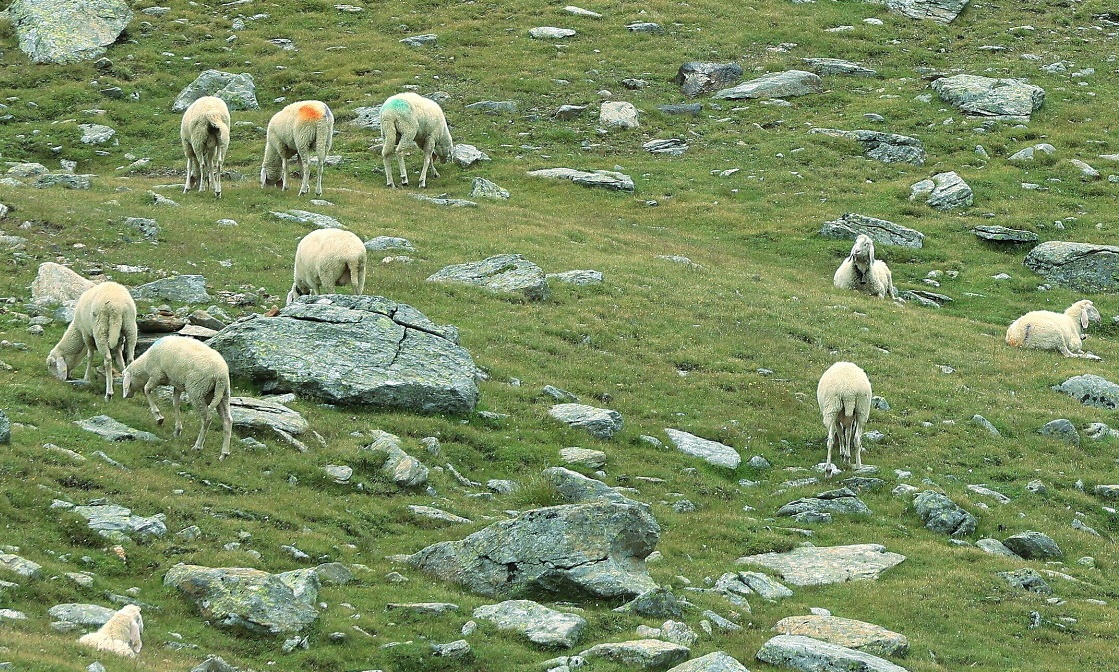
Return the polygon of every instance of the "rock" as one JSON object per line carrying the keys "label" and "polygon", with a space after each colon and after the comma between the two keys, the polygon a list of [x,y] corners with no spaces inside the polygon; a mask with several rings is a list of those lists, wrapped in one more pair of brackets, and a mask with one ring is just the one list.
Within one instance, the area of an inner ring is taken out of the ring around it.
{"label": "rock", "polygon": [[890,10],[913,19],[928,19],[944,24],[952,22],[963,10],[969,0],[886,0],[885,4]]}
{"label": "rock", "polygon": [[291,221],[301,223],[307,223],[322,229],[343,229],[345,228],[337,219],[317,213],[296,209],[280,212],[274,211],[269,213],[276,218],[287,221]]}
{"label": "rock", "polygon": [[81,175],[64,173],[52,173],[39,176],[32,183],[33,188],[47,188],[56,186],[60,186],[67,189],[73,189],[86,190],[91,188],[91,181],[92,175],[86,174]]}
{"label": "rock", "polygon": [[431,602],[424,603],[388,603],[385,607],[385,612],[396,611],[403,611],[412,614],[422,616],[434,616],[447,614],[459,611],[459,605],[451,603]]}
{"label": "rock", "polygon": [[565,12],[578,16],[597,19],[602,18],[602,14],[574,6],[568,5],[563,8]]}
{"label": "rock", "polygon": [[[471,414],[479,397],[474,375],[477,368],[469,354],[457,344],[457,331],[454,327],[437,325],[411,306],[375,296],[327,295],[300,297],[274,317],[237,322],[224,329],[208,343],[225,357],[232,376],[244,376],[261,384],[263,392],[293,392],[339,404],[377,407],[430,413]],[[286,346],[279,350],[274,344],[283,342]]]}
{"label": "rock", "polygon": [[600,284],[604,281],[604,276],[602,272],[594,270],[572,270],[559,273],[546,274],[548,280],[555,280],[564,283],[579,286],[586,286]]}
{"label": "rock", "polygon": [[530,37],[537,39],[563,39],[575,36],[577,31],[571,29],[552,27],[536,27],[529,30]]}
{"label": "rock", "polygon": [[566,179],[581,185],[591,187],[599,187],[611,190],[630,192],[634,192],[634,183],[632,177],[619,172],[602,170],[586,171],[564,168],[554,168],[529,171],[525,174],[530,176],[551,179]]}
{"label": "rock", "polygon": [[529,301],[542,301],[548,298],[549,290],[544,272],[535,264],[525,259],[519,254],[503,254],[490,257],[481,261],[464,263],[445,267],[426,279],[430,282],[473,285],[483,287],[493,292],[521,294]]}
{"label": "rock", "polygon": [[484,178],[476,177],[472,180],[470,198],[487,198],[497,200],[509,200],[510,194],[507,190]]}
{"label": "rock", "polygon": [[584,105],[574,105],[566,104],[559,107],[554,114],[554,118],[561,120],[571,120],[581,115],[588,107]]}
{"label": "rock", "polygon": [[354,109],[355,118],[347,123],[351,126],[373,130],[380,130],[381,104],[370,106],[359,107]]}
{"label": "rock", "polygon": [[903,555],[886,551],[883,546],[876,544],[859,544],[846,546],[820,547],[799,547],[784,553],[766,553],[738,558],[737,564],[754,564],[766,567],[780,574],[785,581],[797,586],[825,585],[856,580],[875,580],[883,572],[905,560]]}
{"label": "rock", "polygon": [[670,115],[687,115],[695,117],[702,111],[703,106],[699,103],[693,103],[691,104],[673,104],[661,105],[656,108],[663,114]]}
{"label": "rock", "polygon": [[1008,161],[1013,163],[1022,162],[1033,162],[1036,154],[1041,153],[1048,155],[1052,155],[1057,151],[1053,145],[1046,143],[1039,143],[1016,152],[1007,158]]}
{"label": "rock", "polygon": [[94,433],[109,441],[115,442],[137,440],[152,442],[162,442],[161,438],[151,433],[134,429],[125,425],[106,415],[101,415],[73,422],[83,429]]}
{"label": "rock", "polygon": [[827,128],[812,128],[809,133],[849,139],[862,143],[866,157],[886,163],[908,163],[920,166],[924,164],[927,154],[921,142],[915,138],[897,134],[866,130],[847,131]]}
{"label": "rock", "polygon": [[681,645],[654,639],[644,639],[625,642],[599,644],[579,653],[579,656],[586,658],[601,658],[624,665],[646,669],[660,669],[675,665],[686,660],[690,654],[690,649]]}
{"label": "rock", "polygon": [[444,657],[450,659],[455,659],[464,658],[468,656],[473,652],[467,640],[457,640],[449,643],[431,643],[432,656],[439,657]]}
{"label": "rock", "polygon": [[1039,236],[1035,233],[1030,231],[1013,229],[996,225],[981,225],[973,228],[972,232],[978,237],[985,240],[996,242],[1024,243],[1037,242]]}
{"label": "rock", "polygon": [[401,440],[398,436],[379,430],[372,431],[374,442],[361,448],[363,452],[385,455],[381,469],[382,473],[400,487],[405,488],[421,488],[427,484],[429,474],[429,470],[422,462],[404,452],[401,446]]}
{"label": "rock", "polygon": [[421,47],[433,45],[437,42],[438,38],[437,34],[423,34],[406,37],[398,41],[398,42],[407,46],[416,47]]}
{"label": "rock", "polygon": [[1080,437],[1074,425],[1068,420],[1063,418],[1050,421],[1037,430],[1037,433],[1046,436],[1050,436],[1075,446],[1080,446]]}
{"label": "rock", "polygon": [[1016,554],[1008,548],[1000,541],[990,538],[986,538],[976,541],[975,546],[989,554],[999,556],[1006,557],[1019,558]]}
{"label": "rock", "polygon": [[799,70],[790,70],[785,72],[771,73],[731,88],[722,89],[713,95],[714,99],[740,100],[758,98],[785,98],[818,93],[824,89],[821,78],[816,74]]}
{"label": "rock", "polygon": [[1119,246],[1055,241],[1046,241],[1035,247],[1027,254],[1024,263],[1028,268],[1041,275],[1049,282],[1081,292],[1119,292]]}
{"label": "rock", "polygon": [[659,34],[664,32],[664,29],[659,24],[652,22],[634,22],[626,25],[626,29],[631,32],[635,32]]}
{"label": "rock", "polygon": [[415,199],[436,205],[447,207],[477,207],[478,203],[464,199],[438,197],[434,197],[424,194],[414,193],[410,193],[409,196]]}
{"label": "rock", "polygon": [[973,193],[969,185],[958,175],[954,172],[940,173],[912,185],[909,200],[924,199],[931,207],[943,211],[973,205]]}
{"label": "rock", "polygon": [[636,506],[648,509],[648,505],[628,498],[613,488],[600,481],[562,467],[550,467],[542,471],[542,478],[553,487],[565,502],[574,504],[595,500],[602,500]]}
{"label": "rock", "polygon": [[686,609],[692,606],[688,603],[678,598],[673,594],[670,588],[664,587],[656,587],[639,595],[629,602],[613,610],[622,613],[633,613],[661,618],[678,618],[682,617]]}
{"label": "rock", "polygon": [[116,613],[115,609],[93,604],[73,603],[56,604],[48,609],[48,615],[53,621],[81,626],[86,628],[95,629],[99,628]]}
{"label": "rock", "polygon": [[1097,485],[1093,490],[1094,494],[1104,499],[1112,501],[1119,500],[1119,485]]}
{"label": "rock", "polygon": [[723,652],[717,651],[685,662],[671,668],[666,672],[750,672],[738,660]]}
{"label": "rock", "polygon": [[515,519],[498,522],[459,541],[439,542],[408,557],[409,564],[437,577],[460,585],[465,589],[484,596],[516,596],[531,592],[558,593],[568,597],[572,591],[598,597],[636,596],[656,586],[645,570],[643,559],[653,551],[659,538],[660,528],[648,512],[634,505],[603,501],[592,501],[587,503],[554,506],[526,511]]}
{"label": "rock", "polygon": [[920,232],[888,221],[854,213],[844,213],[839,219],[825,222],[819,233],[826,237],[850,240],[855,240],[861,233],[870,236],[877,245],[893,245],[918,249],[922,248],[925,235]]}
{"label": "rock", "polygon": [[596,438],[607,440],[611,439],[623,426],[622,416],[617,412],[612,410],[593,407],[588,405],[572,403],[554,405],[549,411],[550,416],[575,428],[582,428]]}
{"label": "rock", "polygon": [[1046,581],[1035,570],[1028,568],[1024,568],[1019,570],[1003,572],[998,572],[997,575],[1007,581],[1011,586],[1040,594],[1049,595],[1053,593],[1052,589]]}
{"label": "rock", "polygon": [[1096,441],[1108,439],[1114,439],[1119,438],[1119,430],[1112,429],[1106,423],[1091,423],[1084,429],[1084,434],[1089,438]]}
{"label": "rock", "polygon": [[34,64],[71,64],[94,59],[102,55],[120,36],[134,16],[125,0],[90,0],[77,3],[54,0],[17,0],[8,7],[7,15],[18,38],[20,48]]}
{"label": "rock", "polygon": [[866,77],[877,77],[878,73],[874,70],[850,61],[833,58],[802,58],[801,60],[807,65],[809,70],[821,76],[838,75],[846,75]]}
{"label": "rock", "polygon": [[31,301],[37,305],[46,305],[61,304],[77,300],[85,290],[93,287],[96,283],[85,278],[68,268],[53,262],[45,262],[39,265],[38,273],[31,284]]}
{"label": "rock", "polygon": [[218,656],[210,654],[204,661],[197,666],[191,669],[190,672],[239,672],[239,670],[228,663]]}
{"label": "rock", "polygon": [[491,622],[503,630],[515,630],[527,637],[530,642],[541,646],[570,648],[578,642],[587,624],[586,620],[580,616],[554,610],[528,600],[509,600],[498,604],[479,606],[471,613],[474,618]]}
{"label": "rock", "polygon": [[1001,493],[983,485],[970,484],[966,487],[970,491],[983,496],[991,498],[1001,504],[1008,504],[1013,500]]}
{"label": "rock", "polygon": [[[702,616],[711,622],[720,630],[724,632],[739,632],[743,630],[743,627],[730,621],[711,610],[706,610],[702,612]],[[706,627],[705,629],[710,635],[710,630]]]}
{"label": "rock", "polygon": [[1087,163],[1079,159],[1070,159],[1068,162],[1078,169],[1084,179],[1092,180],[1099,179],[1101,176],[1100,172]]}
{"label": "rock", "polygon": [[[690,98],[702,94],[711,93],[730,86],[739,81],[743,73],[742,67],[735,63],[692,62],[682,64],[672,82],[680,86],[683,93]],[[700,110],[696,109],[693,115]]]}
{"label": "rock", "polygon": [[987,432],[993,436],[999,437],[1002,435],[997,428],[985,418],[982,416],[977,414],[972,417],[972,422],[982,428],[987,430]]}
{"label": "rock", "polygon": [[116,131],[110,127],[97,124],[79,124],[78,127],[82,132],[82,136],[79,140],[84,144],[89,144],[98,145],[106,143],[116,135]]}
{"label": "rock", "polygon": [[879,656],[893,656],[904,657],[909,651],[909,641],[905,636],[876,625],[856,620],[831,616],[804,615],[786,617],[777,622],[771,629],[785,635],[800,635]]}
{"label": "rock", "polygon": [[0,410],[0,445],[10,445],[11,441],[11,421],[4,410]]}
{"label": "rock", "polygon": [[186,110],[192,102],[203,96],[216,96],[226,102],[229,109],[233,111],[242,110],[260,110],[255,94],[255,85],[252,75],[248,73],[235,74],[214,70],[207,70],[202,73],[177,96],[171,107],[171,111],[180,113]]}
{"label": "rock", "polygon": [[384,236],[378,236],[363,243],[367,250],[374,251],[401,249],[410,251],[414,251],[415,249],[411,242],[404,238]]}
{"label": "rock", "polygon": [[631,129],[639,127],[637,108],[631,103],[623,101],[608,101],[601,103],[599,120],[606,128]]}
{"label": "rock", "polygon": [[873,655],[842,646],[799,635],[779,635],[767,641],[756,654],[756,659],[776,666],[789,667],[806,672],[840,671],[865,672],[906,672],[905,669],[886,660]]}
{"label": "rock", "polygon": [[473,520],[447,512],[437,508],[419,505],[408,505],[407,508],[415,517],[420,519],[453,524],[472,524]]}
{"label": "rock", "polygon": [[253,634],[286,634],[299,632],[316,620],[319,614],[313,605],[317,602],[319,579],[313,570],[297,570],[280,574],[272,574],[252,568],[215,568],[177,563],[164,575],[163,585],[177,588],[194,603],[203,618],[221,628],[244,631]]}
{"label": "rock", "polygon": [[212,298],[206,291],[206,281],[203,275],[179,275],[158,280],[130,289],[131,296],[137,300],[160,301],[169,301],[174,303],[195,304],[209,302]]}
{"label": "rock", "polygon": [[569,447],[560,450],[560,458],[566,464],[582,467],[589,469],[600,469],[605,466],[607,459],[607,455],[603,451],[573,447]]}
{"label": "rock", "polygon": [[508,114],[514,114],[517,110],[517,104],[513,101],[479,101],[465,106],[464,109],[472,111],[478,111],[489,115]]}
{"label": "rock", "polygon": [[297,436],[304,433],[309,427],[308,423],[302,415],[275,401],[236,396],[230,398],[230,407],[233,423],[236,427],[253,428],[268,428],[279,429],[289,434]]}
{"label": "rock", "polygon": [[131,540],[133,535],[143,540],[162,537],[166,534],[167,529],[163,521],[164,515],[160,514],[147,518],[132,514],[131,509],[111,504],[92,506],[74,506],[70,511],[86,519],[88,528],[109,540],[118,543]]}
{"label": "rock", "polygon": [[920,493],[913,499],[913,506],[918,516],[929,530],[952,536],[964,536],[974,533],[979,520],[972,514],[959,506],[946,496],[935,491],[927,490]]}
{"label": "rock", "polygon": [[677,449],[686,454],[699,457],[711,464],[728,468],[733,470],[737,468],[741,461],[739,453],[733,448],[724,444],[704,439],[676,429],[665,428],[665,432],[670,440],[676,445]]}
{"label": "rock", "polygon": [[491,160],[489,156],[472,145],[464,143],[456,143],[453,147],[450,159],[457,165],[464,168],[469,167],[479,162]]}
{"label": "rock", "polygon": [[689,145],[684,141],[678,138],[672,138],[670,139],[659,139],[648,141],[642,145],[643,149],[651,153],[662,154],[673,156],[680,156],[689,149]]}
{"label": "rock", "polygon": [[1065,555],[1052,538],[1040,532],[1032,531],[1026,531],[1007,538],[1003,540],[1003,544],[1014,553],[1027,560],[1039,560],[1060,559]]}
{"label": "rock", "polygon": [[13,553],[8,553],[0,552],[0,569],[10,572],[27,579],[37,579],[42,577],[41,565],[34,562],[23,558]]}
{"label": "rock", "polygon": [[1041,88],[1016,79],[998,79],[962,74],[953,76],[937,79],[930,86],[942,99],[965,113],[985,117],[991,117],[1019,121],[1028,121],[1031,114],[1042,106],[1046,92]]}
{"label": "rock", "polygon": [[838,490],[822,493],[815,497],[798,499],[784,505],[776,512],[776,516],[800,516],[806,513],[830,513],[864,515],[868,515],[872,513],[868,506],[857,497],[855,492],[847,488],[843,488]]}

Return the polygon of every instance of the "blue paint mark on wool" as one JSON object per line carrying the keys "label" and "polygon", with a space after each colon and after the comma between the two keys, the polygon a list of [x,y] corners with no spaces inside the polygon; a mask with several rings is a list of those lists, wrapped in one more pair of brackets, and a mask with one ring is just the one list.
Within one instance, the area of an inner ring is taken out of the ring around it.
{"label": "blue paint mark on wool", "polygon": [[410,110],[410,106],[405,99],[397,97],[391,97],[384,105],[382,111],[406,112]]}

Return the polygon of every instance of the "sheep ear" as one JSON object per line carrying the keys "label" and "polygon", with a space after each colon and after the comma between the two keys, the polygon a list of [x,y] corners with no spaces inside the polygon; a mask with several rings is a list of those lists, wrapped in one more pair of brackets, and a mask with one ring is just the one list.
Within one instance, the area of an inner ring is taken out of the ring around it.
{"label": "sheep ear", "polygon": [[1089,300],[1083,308],[1080,314],[1082,328],[1086,329],[1089,325],[1089,315],[1090,311],[1094,308],[1093,304]]}
{"label": "sheep ear", "polygon": [[141,614],[137,612],[131,621],[130,626],[130,640],[131,648],[138,653],[142,647],[142,643],[141,636],[143,627]]}

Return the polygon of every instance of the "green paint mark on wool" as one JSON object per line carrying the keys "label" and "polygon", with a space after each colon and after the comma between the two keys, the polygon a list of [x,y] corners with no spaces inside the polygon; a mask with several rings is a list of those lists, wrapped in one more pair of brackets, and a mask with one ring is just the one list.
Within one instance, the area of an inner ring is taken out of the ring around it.
{"label": "green paint mark on wool", "polygon": [[401,112],[406,112],[410,111],[410,107],[406,100],[402,99],[403,98],[392,97],[384,104],[382,112],[386,111]]}

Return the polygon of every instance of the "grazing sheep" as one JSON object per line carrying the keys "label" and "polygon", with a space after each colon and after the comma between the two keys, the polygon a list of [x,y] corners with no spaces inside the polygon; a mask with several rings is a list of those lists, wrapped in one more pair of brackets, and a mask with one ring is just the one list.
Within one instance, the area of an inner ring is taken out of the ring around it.
{"label": "grazing sheep", "polygon": [[1017,319],[1008,327],[1005,338],[1007,344],[1017,347],[1058,350],[1066,357],[1078,357],[1099,361],[1101,357],[1082,351],[1082,341],[1088,337],[1084,333],[1090,322],[1100,322],[1100,313],[1091,300],[1080,300],[1061,313],[1050,311],[1032,311]]}
{"label": "grazing sheep", "polygon": [[261,187],[278,186],[283,190],[287,189],[288,160],[297,155],[301,166],[302,181],[299,196],[309,192],[310,158],[313,152],[318,158],[316,195],[322,195],[322,176],[326,157],[331,148],[334,122],[332,112],[324,102],[313,100],[291,103],[272,117],[267,127],[266,144],[261,173]]}
{"label": "grazing sheep", "polygon": [[429,167],[434,177],[440,177],[432,161],[435,155],[445,164],[453,152],[453,143],[444,113],[438,103],[411,92],[406,92],[389,97],[381,107],[381,128],[384,139],[382,153],[387,186],[395,188],[390,162],[394,154],[398,159],[401,184],[408,185],[408,178],[402,151],[411,143],[415,143],[424,154],[424,161],[418,186],[425,189],[427,172]]}
{"label": "grazing sheep", "polygon": [[185,390],[202,419],[201,429],[193,448],[200,451],[203,447],[212,412],[216,411],[221,419],[223,431],[223,444],[219,459],[223,460],[229,455],[232,423],[230,407],[230,384],[228,366],[220,354],[204,343],[188,337],[170,336],[161,338],[123,371],[123,396],[128,399],[137,388],[142,388],[152,413],[158,424],[162,425],[164,418],[151,396],[152,390],[161,385],[174,386],[173,401],[175,417],[174,436],[180,436],[182,428],[179,406],[182,392]]}
{"label": "grazing sheep", "polygon": [[330,293],[334,287],[349,284],[354,294],[359,296],[363,292],[366,274],[366,250],[360,238],[351,232],[338,229],[319,229],[308,234],[298,243],[294,265],[294,282],[287,296],[288,305],[300,295]]}
{"label": "grazing sheep", "polygon": [[103,625],[96,631],[82,636],[78,642],[101,651],[107,652],[126,657],[135,657],[142,649],[141,637],[143,630],[143,622],[139,606],[130,604],[125,606],[117,612]]}
{"label": "grazing sheep", "polygon": [[865,372],[855,364],[848,362],[836,362],[823,374],[818,384],[817,397],[824,425],[828,431],[827,446],[828,450],[825,465],[825,476],[830,478],[838,470],[832,462],[832,449],[838,440],[839,453],[850,465],[852,448],[855,455],[855,469],[862,469],[861,454],[862,448],[861,435],[869,415],[872,398],[871,384]]}
{"label": "grazing sheep", "polygon": [[892,281],[892,274],[885,262],[875,259],[873,241],[870,236],[861,233],[857,238],[848,257],[844,260],[835,273],[833,279],[834,286],[841,289],[852,289],[882,298],[888,295],[892,298],[897,298],[897,291]]}
{"label": "grazing sheep", "polygon": [[183,150],[187,160],[186,177],[183,194],[196,186],[200,192],[205,190],[209,181],[213,186],[215,196],[221,197],[221,173],[229,143],[230,115],[226,103],[220,98],[213,96],[204,96],[194,101],[185,112],[181,123],[180,134]]}
{"label": "grazing sheep", "polygon": [[78,298],[73,319],[59,342],[49,353],[47,359],[48,372],[63,382],[82,359],[86,357],[85,382],[90,383],[95,353],[99,353],[104,361],[105,399],[110,400],[113,395],[113,362],[115,358],[118,369],[123,371],[128,363],[133,362],[137,335],[136,306],[127,288],[115,282],[104,282],[89,288]]}

